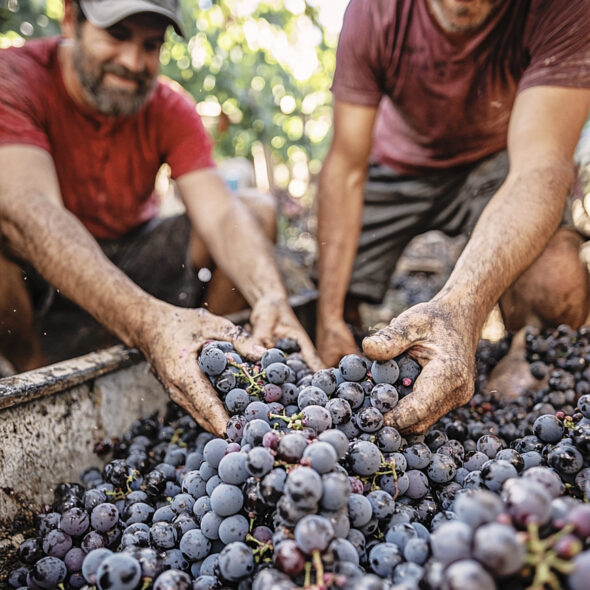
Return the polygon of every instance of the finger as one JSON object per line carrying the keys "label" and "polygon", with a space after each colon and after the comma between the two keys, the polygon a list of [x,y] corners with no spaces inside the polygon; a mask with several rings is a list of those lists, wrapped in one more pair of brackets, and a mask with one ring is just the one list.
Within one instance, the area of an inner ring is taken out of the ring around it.
{"label": "finger", "polygon": [[385,419],[386,424],[394,427],[404,433],[419,433],[423,432],[441,417],[456,407],[467,402],[471,396],[471,390],[466,385],[466,378],[465,367],[460,361],[451,359],[434,359],[427,364],[416,381],[414,391],[402,399],[395,408],[386,414]]}
{"label": "finger", "polygon": [[408,336],[407,331],[403,324],[393,323],[372,335],[363,339],[362,346],[363,351],[369,358],[380,361],[388,360],[397,356],[409,348],[414,342]]}
{"label": "finger", "polygon": [[229,418],[223,404],[209,383],[203,378],[196,381],[191,389],[187,393],[193,404],[197,409],[199,414],[204,420],[208,422],[211,428],[207,430],[222,438],[225,434],[226,426]]}
{"label": "finger", "polygon": [[237,326],[230,321],[223,318],[217,318],[217,320],[208,332],[207,336],[213,338],[231,342],[239,354],[251,360],[258,360],[266,350],[264,348],[251,337],[241,326]]}
{"label": "finger", "polygon": [[262,345],[240,327],[236,326],[230,340],[235,348],[241,356],[254,361],[260,359],[266,350]]}
{"label": "finger", "polygon": [[213,432],[214,428],[212,424],[203,416],[200,413],[194,405],[189,397],[185,395],[175,386],[168,387],[168,394],[172,400],[190,414],[202,428],[210,432]]}
{"label": "finger", "polygon": [[337,347],[339,348],[331,347],[326,349],[322,352],[321,357],[324,365],[328,367],[337,367],[341,358],[349,354],[359,354],[360,351],[356,345],[349,345],[351,346]]}
{"label": "finger", "polygon": [[299,342],[301,349],[301,353],[304,360],[310,369],[315,372],[328,366],[324,364],[321,359],[315,348],[309,339],[304,339],[304,342]]}
{"label": "finger", "polygon": [[269,314],[256,314],[256,316],[251,318],[253,326],[253,330],[252,335],[254,340],[261,343],[265,347],[269,348],[273,346],[275,341],[273,334],[276,322],[276,318],[274,314],[267,313]]}

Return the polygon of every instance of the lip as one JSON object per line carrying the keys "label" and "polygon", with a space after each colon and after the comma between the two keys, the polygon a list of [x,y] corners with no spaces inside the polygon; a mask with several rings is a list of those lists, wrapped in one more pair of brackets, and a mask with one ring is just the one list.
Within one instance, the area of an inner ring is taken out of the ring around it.
{"label": "lip", "polygon": [[138,81],[134,80],[120,76],[111,72],[107,72],[104,77],[105,79],[109,79],[116,83],[116,85],[132,89],[136,89],[138,85]]}

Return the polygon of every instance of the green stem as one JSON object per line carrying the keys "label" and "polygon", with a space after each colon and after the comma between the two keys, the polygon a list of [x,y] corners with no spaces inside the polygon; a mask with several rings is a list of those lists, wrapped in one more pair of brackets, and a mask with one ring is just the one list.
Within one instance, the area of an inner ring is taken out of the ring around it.
{"label": "green stem", "polygon": [[321,559],[321,552],[317,549],[313,551],[312,556],[313,564],[316,571],[316,583],[320,588],[323,584],[324,572],[323,563]]}
{"label": "green stem", "polygon": [[311,568],[312,566],[310,562],[306,562],[305,565],[304,587],[307,588],[311,585]]}

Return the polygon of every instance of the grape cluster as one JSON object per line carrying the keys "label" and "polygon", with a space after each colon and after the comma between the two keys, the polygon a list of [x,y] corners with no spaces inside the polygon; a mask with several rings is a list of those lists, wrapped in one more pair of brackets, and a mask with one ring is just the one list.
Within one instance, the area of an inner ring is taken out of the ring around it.
{"label": "grape cluster", "polygon": [[561,326],[551,333],[528,331],[527,356],[534,376],[545,381],[537,392],[508,402],[477,394],[471,403],[448,414],[425,435],[405,437],[385,423],[385,415],[411,390],[421,367],[407,354],[387,362],[372,362],[354,354],[342,358],[337,368],[311,372],[290,340],[266,351],[259,363],[245,362],[227,342],[209,342],[201,352],[198,363],[223,400],[230,416],[226,439],[199,430],[194,421],[172,403],[162,421],[154,415],[139,419],[113,448],[113,459],[100,471],[92,467],[82,474],[82,482],[57,485],[52,507],[38,517],[36,536],[26,539],[17,550],[21,565],[13,570],[8,581],[13,588],[80,588],[88,584],[102,590],[166,589],[311,590],[492,590],[496,588],[588,588],[590,565],[590,452],[590,330],[573,331]]}

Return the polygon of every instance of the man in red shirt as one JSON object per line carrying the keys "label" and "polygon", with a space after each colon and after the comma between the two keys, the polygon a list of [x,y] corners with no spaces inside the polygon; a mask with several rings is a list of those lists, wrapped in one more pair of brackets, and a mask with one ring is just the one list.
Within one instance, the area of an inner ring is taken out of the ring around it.
{"label": "man in red shirt", "polygon": [[[289,306],[267,238],[243,205],[235,200],[215,170],[211,157],[211,142],[197,114],[194,102],[178,89],[158,79],[159,53],[167,26],[172,25],[180,32],[179,0],[66,0],[61,39],[38,40],[0,52],[0,327],[0,351],[21,370],[34,367],[40,360],[32,329],[33,309],[28,285],[37,278],[23,263],[28,263],[59,292],[89,312],[124,343],[141,349],[174,401],[184,406],[204,427],[218,434],[224,431],[227,416],[219,399],[197,367],[196,353],[207,339],[231,340],[239,352],[252,358],[277,338],[289,335],[297,338],[311,363],[316,362],[312,345]],[[196,269],[208,265],[211,256],[252,307],[253,339],[230,322],[203,309],[183,308],[198,301]],[[157,223],[157,204],[153,190],[156,171],[167,161],[186,208],[186,216]]]}
{"label": "man in red shirt", "polygon": [[364,340],[362,349],[369,357],[385,361],[407,350],[423,367],[415,388],[387,417],[388,423],[408,432],[421,432],[454,407],[467,402],[473,394],[475,349],[485,318],[498,300],[508,329],[515,330],[527,324],[552,325],[564,322],[576,327],[585,321],[588,309],[588,280],[578,255],[579,238],[570,228],[558,227],[572,179],[574,148],[590,106],[590,6],[586,0],[525,1],[495,0],[351,0],[345,15],[332,91],[335,99],[333,141],[321,175],[319,198],[319,268],[318,351],[327,365],[357,348],[344,320],[345,301],[381,301],[399,255],[413,236],[435,228],[452,235],[470,232],[470,239],[445,286],[431,301],[409,309],[375,335]]}

